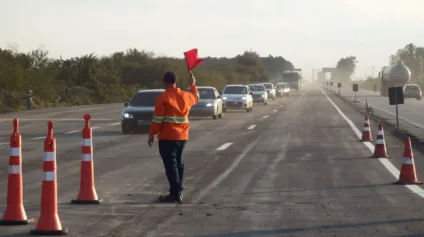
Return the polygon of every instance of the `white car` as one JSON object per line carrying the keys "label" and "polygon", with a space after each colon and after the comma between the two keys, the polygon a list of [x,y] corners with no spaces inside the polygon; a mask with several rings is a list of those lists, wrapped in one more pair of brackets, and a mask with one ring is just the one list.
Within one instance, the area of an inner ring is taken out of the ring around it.
{"label": "white car", "polygon": [[252,112],[253,108],[253,100],[252,93],[247,85],[228,85],[224,87],[222,95],[222,99],[224,100],[223,107],[223,111],[226,112],[228,108],[229,109],[245,109],[247,113],[248,112]]}
{"label": "white car", "polygon": [[284,95],[288,96],[290,93],[290,88],[288,84],[289,83],[283,82],[282,81],[281,85],[283,93],[283,95]]}
{"label": "white car", "polygon": [[260,84],[264,85],[268,94],[268,98],[272,98],[274,100],[276,97],[276,90],[273,84],[271,83],[262,83]]}
{"label": "white car", "polygon": [[268,103],[268,94],[264,85],[260,84],[249,84],[248,86],[252,93],[253,99],[253,101],[258,103],[262,103],[265,105],[269,104]]}

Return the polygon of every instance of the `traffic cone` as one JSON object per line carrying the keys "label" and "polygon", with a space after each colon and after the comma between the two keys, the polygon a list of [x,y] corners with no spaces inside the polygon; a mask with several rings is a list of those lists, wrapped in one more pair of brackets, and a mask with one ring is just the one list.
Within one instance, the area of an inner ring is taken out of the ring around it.
{"label": "traffic cone", "polygon": [[365,115],[365,121],[362,133],[362,137],[360,141],[362,142],[369,141],[373,141],[372,138],[371,132],[369,119],[368,115]]}
{"label": "traffic cone", "polygon": [[390,158],[390,156],[388,156],[386,149],[384,136],[383,127],[381,123],[379,123],[379,125],[377,133],[377,137],[375,146],[374,153],[370,158]]}
{"label": "traffic cone", "polygon": [[19,121],[16,117],[13,122],[13,132],[10,137],[9,163],[8,172],[8,179],[7,202],[7,206],[4,213],[3,218],[0,222],[0,225],[24,225],[29,224],[26,213],[23,203],[23,192],[22,169],[21,140],[21,136],[18,131],[19,125]]}
{"label": "traffic cone", "polygon": [[53,134],[53,121],[49,120],[48,123],[48,134],[44,141],[43,166],[43,176],[41,196],[41,201],[40,216],[37,223],[36,229],[31,230],[29,234],[36,235],[67,235],[67,229],[63,229],[58,214],[57,190],[56,169],[56,140]]}
{"label": "traffic cone", "polygon": [[414,162],[413,154],[411,146],[411,141],[409,137],[405,140],[404,153],[401,168],[398,181],[394,182],[394,184],[424,184],[420,181],[418,181]]}
{"label": "traffic cone", "polygon": [[102,201],[98,199],[94,183],[94,165],[93,160],[92,137],[92,128],[90,128],[89,122],[91,118],[91,114],[85,114],[84,117],[85,121],[85,125],[82,131],[82,147],[81,162],[80,187],[77,199],[70,202],[73,204],[98,204]]}

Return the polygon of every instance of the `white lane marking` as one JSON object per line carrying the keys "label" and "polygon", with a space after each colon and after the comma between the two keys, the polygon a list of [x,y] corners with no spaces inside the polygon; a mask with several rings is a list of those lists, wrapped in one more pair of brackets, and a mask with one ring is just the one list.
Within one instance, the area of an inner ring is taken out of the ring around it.
{"label": "white lane marking", "polygon": [[257,126],[255,125],[251,125],[247,128],[250,130],[255,128]]}
{"label": "white lane marking", "polygon": [[224,144],[216,149],[216,150],[221,151],[226,149],[234,143],[226,143]]}
{"label": "white lane marking", "polygon": [[110,124],[108,125],[113,126],[119,125],[122,123],[119,122]]}
{"label": "white lane marking", "polygon": [[[358,138],[362,138],[362,134],[360,131],[356,126],[340,109],[328,96],[322,89],[320,89],[325,96],[326,96],[329,101],[335,108],[338,112],[345,120],[350,126],[357,136]],[[400,174],[399,170],[388,160],[385,158],[377,158],[393,176],[397,179],[399,178],[399,174]],[[424,190],[418,186],[416,185],[403,185],[405,186],[413,192],[420,196],[424,198]],[[366,147],[372,152],[374,151],[375,147],[369,142],[363,142]]]}
{"label": "white lane marking", "polygon": [[270,117],[267,115],[265,116],[261,117],[264,119]]}
{"label": "white lane marking", "polygon": [[276,108],[275,110],[273,110],[274,113],[278,111]]}
{"label": "white lane marking", "polygon": [[204,189],[200,191],[199,195],[197,197],[193,198],[193,203],[198,203],[210,190],[218,185],[233,171],[253,148],[259,141],[261,137],[259,137],[254,141],[239,154],[231,165],[219,176],[209,185]]}
{"label": "white lane marking", "polygon": [[31,138],[35,140],[45,139],[47,137],[43,136],[45,137],[37,137]]}
{"label": "white lane marking", "polygon": [[0,143],[0,145],[5,145],[10,143]]}
{"label": "white lane marking", "polygon": [[93,125],[92,130],[97,129],[102,127],[98,127],[94,126]]}
{"label": "white lane marking", "polygon": [[285,105],[280,105],[280,108],[284,106]]}
{"label": "white lane marking", "polygon": [[76,130],[72,131],[71,131],[64,133],[66,134],[70,134],[80,132]]}

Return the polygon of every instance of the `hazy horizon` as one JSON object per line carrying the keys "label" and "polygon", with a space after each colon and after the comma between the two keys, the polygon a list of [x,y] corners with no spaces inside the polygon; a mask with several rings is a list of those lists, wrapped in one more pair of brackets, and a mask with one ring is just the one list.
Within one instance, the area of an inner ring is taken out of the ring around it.
{"label": "hazy horizon", "polygon": [[16,44],[19,51],[27,52],[41,46],[48,51],[50,56],[68,58],[94,53],[100,56],[107,55],[130,48],[152,51],[156,54],[182,58],[182,52],[194,47],[199,48],[199,57],[233,57],[251,48],[262,56],[281,56],[303,70],[304,77],[310,79],[312,75],[312,70],[324,67],[334,67],[340,58],[352,55],[357,57],[358,61],[356,73],[352,78],[372,75],[372,67],[376,76],[381,67],[389,64],[389,56],[407,44],[412,43],[419,45],[424,41],[424,32],[419,30],[424,17],[420,11],[424,6],[424,1],[410,0],[408,5],[392,0],[376,0],[372,1],[358,0],[322,0],[318,1],[260,0],[206,1],[180,0],[134,1],[93,0],[89,2],[63,0],[59,1],[41,0],[36,2],[28,0],[16,0],[14,1],[2,1],[3,6],[0,10],[1,48]]}

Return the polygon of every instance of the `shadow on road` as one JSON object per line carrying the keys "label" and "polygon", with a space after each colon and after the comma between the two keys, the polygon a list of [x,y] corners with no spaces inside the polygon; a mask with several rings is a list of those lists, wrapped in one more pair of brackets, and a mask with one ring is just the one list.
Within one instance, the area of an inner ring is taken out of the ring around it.
{"label": "shadow on road", "polygon": [[[198,235],[194,237],[259,237],[279,235],[283,235],[296,233],[303,232],[320,231],[320,230],[324,231],[329,230],[353,228],[363,227],[367,227],[381,225],[389,225],[407,223],[420,222],[424,221],[424,219],[401,219],[397,220],[383,221],[368,222],[353,224],[326,225],[313,227],[297,228],[292,228],[269,230],[263,230],[253,231],[226,233],[218,234]],[[409,236],[413,237],[414,236],[423,236],[421,235],[405,235],[405,237]]]}

